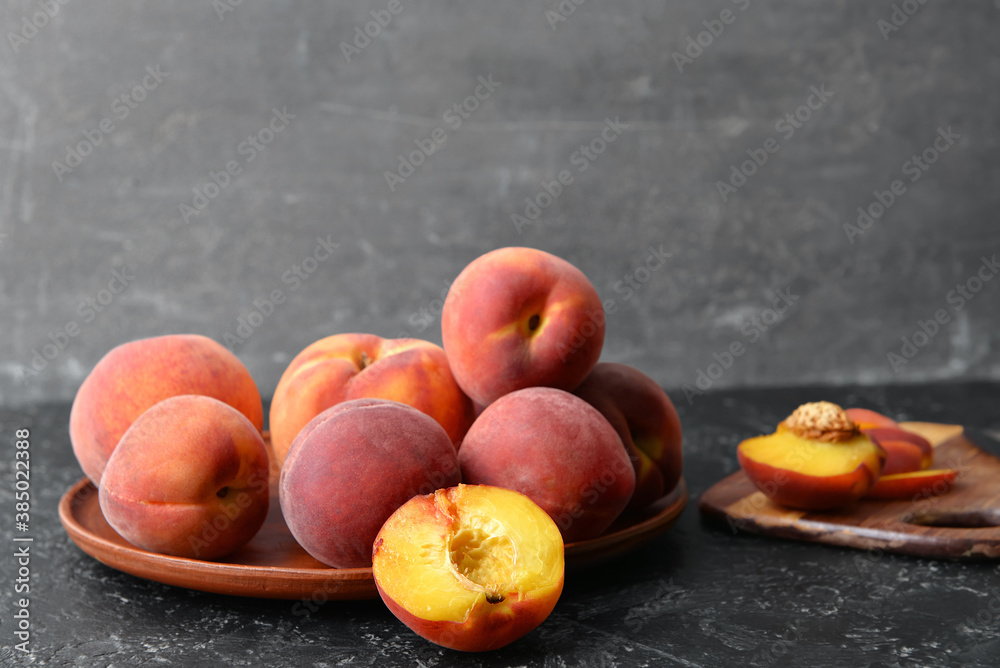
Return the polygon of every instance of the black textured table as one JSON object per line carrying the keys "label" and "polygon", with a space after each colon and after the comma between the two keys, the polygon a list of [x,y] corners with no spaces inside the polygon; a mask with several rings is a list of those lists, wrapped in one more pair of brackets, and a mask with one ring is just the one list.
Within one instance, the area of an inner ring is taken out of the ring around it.
{"label": "black textured table", "polygon": [[[550,666],[943,666],[994,667],[1000,664],[1000,568],[997,563],[957,563],[925,560],[742,535],[702,521],[696,510],[697,496],[736,467],[735,448],[740,439],[763,432],[803,401],[822,399],[884,410],[899,418],[960,424],[1000,436],[1000,383],[893,387],[769,389],[724,392],[695,397],[690,406],[682,393],[672,392],[685,426],[685,474],[692,491],[691,502],[677,526],[653,543],[606,566],[567,574],[565,593],[552,616],[538,629],[507,648],[485,655],[467,655],[439,648],[410,633],[379,601],[330,603],[314,606],[292,601],[253,600],[201,593],[148,582],[107,568],[75,548],[62,529],[56,511],[59,496],[82,475],[70,449],[67,431],[69,407],[63,404],[0,411],[4,450],[0,496],[6,517],[2,538],[7,546],[0,567],[4,582],[0,600],[1,665],[144,666],[339,666],[541,665]],[[15,431],[25,427],[31,432],[30,593],[15,593],[18,568],[13,517]],[[15,650],[18,598],[29,597],[31,654]]]}

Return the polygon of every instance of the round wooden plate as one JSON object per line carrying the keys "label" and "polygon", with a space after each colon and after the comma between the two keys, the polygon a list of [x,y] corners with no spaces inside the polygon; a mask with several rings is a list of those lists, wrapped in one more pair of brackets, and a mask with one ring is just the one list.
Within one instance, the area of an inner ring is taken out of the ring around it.
{"label": "round wooden plate", "polygon": [[[212,562],[152,553],[131,545],[110,527],[100,509],[97,490],[85,477],[70,488],[61,499],[59,507],[60,519],[69,536],[84,552],[112,568],[152,581],[208,592],[261,598],[327,600],[355,600],[377,598],[377,593],[371,568],[337,569],[324,565],[306,553],[293,538],[282,517],[273,481],[269,514],[261,530],[247,545],[224,559]],[[640,513],[621,518],[608,532],[598,538],[566,545],[565,553],[568,568],[589,565],[610,559],[635,549],[663,533],[678,520],[688,501],[688,489],[683,478],[673,491]]]}

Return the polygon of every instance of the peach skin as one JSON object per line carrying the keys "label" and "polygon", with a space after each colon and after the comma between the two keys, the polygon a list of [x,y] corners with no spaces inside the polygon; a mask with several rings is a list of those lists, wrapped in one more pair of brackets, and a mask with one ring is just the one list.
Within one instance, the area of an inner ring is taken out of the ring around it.
{"label": "peach skin", "polygon": [[386,519],[400,506],[415,495],[430,493],[439,488],[457,485],[461,480],[456,451],[444,429],[431,417],[409,405],[383,399],[363,398],[339,403],[318,415],[300,432],[290,449],[279,478],[279,499],[283,515],[291,533],[303,548],[319,561],[336,568],[370,567],[373,541]]}
{"label": "peach skin", "polygon": [[262,526],[269,508],[269,463],[265,445],[258,428],[237,410],[213,398],[195,395],[183,395],[165,399],[142,414],[128,429],[108,461],[99,488],[99,505],[109,524],[124,538],[140,548],[168,555],[209,560],[224,556],[248,542]]}
{"label": "peach skin", "polygon": [[530,387],[507,394],[488,406],[470,429],[458,453],[464,482],[504,487],[525,494],[549,514],[559,527],[566,543],[593,538],[604,532],[626,507],[634,491],[635,471],[622,443],[614,429],[598,411],[580,398],[562,390],[544,387]]}
{"label": "peach skin", "polygon": [[270,426],[273,450],[279,463],[283,462],[292,443],[302,428],[323,411],[339,403],[360,398],[381,398],[407,404],[434,418],[446,431],[452,443],[458,445],[475,416],[473,404],[455,381],[443,349],[430,342],[417,339],[384,339],[371,334],[345,333],[324,338],[308,346],[293,359],[279,381],[270,407]]}
{"label": "peach skin", "polygon": [[932,464],[934,455],[933,448],[929,441],[917,434],[909,432],[897,427],[880,427],[861,430],[887,452],[887,459],[881,475],[890,475],[929,468]]}
{"label": "peach skin", "polygon": [[957,471],[950,469],[930,469],[887,475],[883,475],[864,497],[871,499],[894,500],[906,500],[917,501],[921,499],[944,494],[951,490],[957,476]]}
{"label": "peach skin", "polygon": [[673,403],[658,383],[637,369],[622,364],[599,362],[574,393],[596,408],[616,430],[624,445],[636,471],[636,488],[629,504],[630,509],[645,507],[674,488],[680,479],[682,471],[682,434],[680,421]]}
{"label": "peach skin", "polygon": [[565,260],[540,250],[516,247],[495,250],[479,257],[463,269],[450,288],[442,312],[442,332],[443,344],[457,382],[476,403],[486,406],[503,395],[531,386],[546,386],[571,391],[584,379],[598,361],[605,336],[605,316],[602,303],[593,285],[580,270]]}
{"label": "peach skin", "polygon": [[73,450],[84,472],[95,485],[99,484],[106,463],[121,438],[134,421],[148,409],[163,400],[173,396],[191,394],[213,397],[237,409],[260,431],[264,425],[261,395],[249,372],[236,356],[220,344],[204,336],[177,334],[137,340],[116,346],[100,360],[79,388],[72,406],[69,429]]}
{"label": "peach skin", "polygon": [[861,430],[884,427],[898,427],[897,423],[889,417],[869,409],[853,407],[845,409],[845,413],[857,426]]}

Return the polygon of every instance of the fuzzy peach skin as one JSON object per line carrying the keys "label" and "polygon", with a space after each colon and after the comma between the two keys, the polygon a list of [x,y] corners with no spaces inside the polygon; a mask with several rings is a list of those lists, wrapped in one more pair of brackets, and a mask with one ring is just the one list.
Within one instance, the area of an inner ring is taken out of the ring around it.
{"label": "fuzzy peach skin", "polygon": [[272,444],[278,463],[283,462],[293,441],[303,427],[324,410],[341,402],[361,398],[383,398],[407,404],[429,415],[440,423],[453,443],[458,444],[473,421],[474,406],[455,381],[443,349],[433,343],[416,339],[385,339],[369,334],[345,333],[324,338],[308,346],[293,359],[279,381],[270,407],[270,425]]}
{"label": "fuzzy peach skin", "polygon": [[269,505],[269,460],[259,428],[238,411],[217,399],[195,395],[183,395],[166,399],[143,413],[128,429],[108,461],[99,488],[99,505],[109,524],[125,539],[144,550],[176,556],[212,560],[234,551],[252,539],[265,521]]}
{"label": "fuzzy peach skin", "polygon": [[442,312],[442,330],[443,344],[456,379],[465,392],[478,404],[485,406],[507,393],[531,386],[548,386],[571,391],[582,381],[598,361],[605,336],[605,316],[602,303],[593,285],[579,269],[561,258],[537,249],[510,247],[496,250],[479,257],[463,269],[450,288]]}
{"label": "fuzzy peach skin", "polygon": [[832,443],[807,439],[780,427],[774,434],[744,440],[737,448],[737,458],[742,469],[759,490],[775,502],[788,507],[810,510],[832,509],[844,505],[861,497],[871,489],[881,473],[886,453],[862,433],[845,442]]}
{"label": "fuzzy peach skin", "polygon": [[71,410],[69,429],[73,451],[88,478],[98,486],[107,460],[125,432],[140,415],[158,402],[173,396],[191,394],[213,397],[233,407],[247,417],[260,432],[263,426],[263,412],[260,394],[249,372],[236,356],[216,341],[200,335],[175,334],[136,340],[115,347],[98,362],[79,388]]}
{"label": "fuzzy peach skin", "polygon": [[603,533],[627,506],[635,487],[635,471],[621,440],[611,425],[598,411],[583,400],[565,391],[552,388],[534,387],[516,391],[502,397],[486,408],[470,429],[459,451],[463,482],[503,487],[520,492],[533,500],[555,521],[567,543],[593,538]]}
{"label": "fuzzy peach skin", "polygon": [[414,497],[394,512],[382,527],[373,545],[373,574],[379,594],[393,614],[417,634],[439,645],[462,651],[484,651],[499,648],[525,635],[547,618],[559,599],[564,583],[564,548],[559,529],[542,509],[525,496],[512,490],[488,486],[462,485]]}
{"label": "fuzzy peach skin", "polygon": [[682,471],[682,433],[680,421],[673,403],[658,383],[637,369],[623,364],[599,362],[574,393],[599,410],[615,429],[624,445],[636,471],[636,488],[629,505],[632,509],[645,507],[674,488],[680,479]]}
{"label": "fuzzy peach skin", "polygon": [[933,446],[928,440],[917,434],[895,427],[880,427],[876,428],[861,429],[863,433],[881,446],[887,452],[887,459],[882,472],[882,476],[919,470],[928,468],[932,465],[934,454]]}
{"label": "fuzzy peach skin", "polygon": [[408,405],[384,399],[364,398],[339,403],[318,415],[300,432],[290,449],[279,478],[279,498],[284,518],[293,536],[308,553],[323,563],[336,568],[370,567],[372,545],[381,526],[394,511],[413,496],[432,492],[437,488],[457,485],[461,479],[455,448],[444,429],[433,418]]}

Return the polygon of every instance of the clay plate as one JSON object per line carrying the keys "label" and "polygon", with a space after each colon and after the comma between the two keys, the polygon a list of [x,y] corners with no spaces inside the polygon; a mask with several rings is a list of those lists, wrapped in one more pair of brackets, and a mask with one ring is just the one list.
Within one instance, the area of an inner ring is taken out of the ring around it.
{"label": "clay plate", "polygon": [[[59,505],[60,519],[70,538],[88,555],[117,570],[157,582],[208,592],[262,598],[328,600],[355,600],[377,598],[371,568],[335,569],[320,563],[305,552],[292,537],[281,515],[276,486],[276,471],[272,470],[270,512],[260,532],[245,546],[225,559],[213,562],[169,556],[145,551],[130,544],[110,527],[101,512],[96,488],[86,477],[73,485],[63,496]],[[644,511],[621,518],[608,532],[598,538],[566,545],[567,568],[587,566],[613,558],[633,550],[663,533],[675,523],[685,508],[689,494],[683,478],[675,489]]]}

